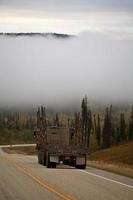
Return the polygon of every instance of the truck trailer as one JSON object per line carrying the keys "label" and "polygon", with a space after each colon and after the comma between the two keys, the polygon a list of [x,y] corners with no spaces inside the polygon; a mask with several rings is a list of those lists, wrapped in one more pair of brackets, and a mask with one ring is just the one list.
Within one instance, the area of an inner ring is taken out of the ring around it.
{"label": "truck trailer", "polygon": [[79,169],[85,169],[86,167],[86,156],[88,153],[89,149],[87,143],[84,141],[87,141],[87,137],[85,137],[84,133],[83,133],[81,124],[79,118],[75,116],[75,120],[70,123],[70,119],[67,120],[67,124],[65,125],[60,124],[59,119],[57,114],[54,123],[50,122],[46,115],[45,108],[46,107],[40,107],[42,108],[38,108],[37,115],[37,125],[35,131],[34,130],[34,135],[36,143],[36,148],[38,151],[38,163],[43,165],[47,167],[48,168],[56,168],[57,164],[61,163],[65,165],[69,165]]}

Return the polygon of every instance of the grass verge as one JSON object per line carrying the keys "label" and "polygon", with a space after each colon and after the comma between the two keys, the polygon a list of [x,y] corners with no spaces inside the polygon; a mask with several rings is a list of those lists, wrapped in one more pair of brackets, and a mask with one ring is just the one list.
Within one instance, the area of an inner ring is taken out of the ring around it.
{"label": "grass verge", "polygon": [[88,156],[88,160],[87,164],[90,166],[98,168],[109,171],[123,175],[128,176],[133,178],[133,142],[128,142],[130,143],[125,143],[118,146],[112,147],[108,149],[104,150],[97,151],[92,153]]}
{"label": "grass verge", "polygon": [[35,146],[21,146],[17,147],[4,147],[2,148],[6,153],[11,154],[15,154],[18,153],[16,154],[30,155],[36,155],[37,153],[37,149],[36,151]]}

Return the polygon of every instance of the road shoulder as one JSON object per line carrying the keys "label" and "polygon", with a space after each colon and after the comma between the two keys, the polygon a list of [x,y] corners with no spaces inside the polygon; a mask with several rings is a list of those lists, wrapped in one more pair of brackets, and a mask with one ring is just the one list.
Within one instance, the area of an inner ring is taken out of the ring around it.
{"label": "road shoulder", "polygon": [[102,161],[87,161],[87,166],[92,167],[99,169],[100,169],[111,172],[125,176],[132,178],[133,178],[133,168],[130,167],[126,165],[118,165],[110,163],[106,163]]}

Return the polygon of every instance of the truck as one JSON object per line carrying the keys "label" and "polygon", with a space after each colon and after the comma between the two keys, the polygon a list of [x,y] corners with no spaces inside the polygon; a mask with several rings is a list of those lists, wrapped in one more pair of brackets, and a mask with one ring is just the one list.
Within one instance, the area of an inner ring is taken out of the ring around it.
{"label": "truck", "polygon": [[37,115],[37,125],[35,130],[34,131],[34,135],[36,143],[36,147],[38,154],[38,163],[43,165],[47,167],[48,168],[56,168],[57,164],[60,164],[69,165],[76,168],[81,169],[85,169],[86,167],[86,159],[89,149],[87,143],[87,137],[82,129],[82,123],[78,114],[74,116],[76,117],[70,123],[70,119],[67,120],[67,125],[63,125],[59,122],[59,118],[57,114],[56,116],[56,120],[55,118],[54,123],[50,122],[50,121],[46,115],[45,108],[46,107],[40,107],[42,108],[38,108]]}

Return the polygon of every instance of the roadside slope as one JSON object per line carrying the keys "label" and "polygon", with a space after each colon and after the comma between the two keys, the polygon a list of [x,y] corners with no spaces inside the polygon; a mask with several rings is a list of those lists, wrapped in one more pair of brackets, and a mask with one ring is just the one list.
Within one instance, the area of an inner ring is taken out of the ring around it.
{"label": "roadside slope", "polygon": [[102,169],[114,172],[131,177],[133,177],[133,142],[129,142],[131,143],[125,143],[118,146],[113,147],[105,150],[101,150],[96,152],[91,153],[91,154],[88,158],[88,165]]}

